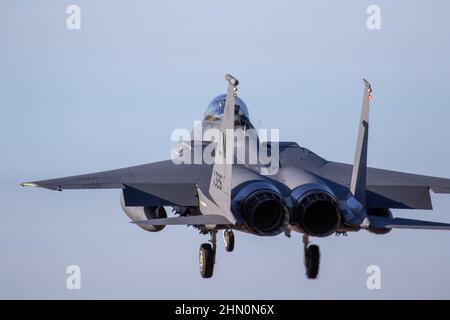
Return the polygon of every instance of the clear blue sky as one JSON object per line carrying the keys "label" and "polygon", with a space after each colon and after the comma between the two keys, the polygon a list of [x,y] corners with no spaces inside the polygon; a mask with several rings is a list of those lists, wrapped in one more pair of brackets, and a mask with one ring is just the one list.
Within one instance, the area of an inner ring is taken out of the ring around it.
{"label": "clear blue sky", "polygon": [[[346,237],[319,239],[323,256],[320,277],[317,281],[305,280],[300,236],[264,238],[237,233],[235,253],[226,254],[220,242],[214,279],[204,281],[199,275],[197,258],[199,245],[208,239],[190,227],[169,227],[160,233],[147,233],[130,224],[119,206],[119,190],[53,192],[19,187],[19,182],[111,169],[166,159],[170,154],[170,133],[176,128],[190,128],[202,115],[209,101],[227,89],[223,74],[231,73],[241,81],[240,96],[246,101],[255,125],[266,128],[280,128],[282,140],[294,140],[330,160],[353,162],[362,91],[361,77],[369,79],[374,87],[369,162],[373,166],[450,178],[449,124],[450,44],[449,1],[245,1],[228,0],[156,1],[4,1],[0,3],[0,200],[0,298],[250,298],[274,299],[345,298],[450,298],[450,232],[397,231],[383,237],[363,232]],[[394,211],[401,216],[450,222],[450,197],[433,195],[435,211]],[[72,32],[66,28],[66,6],[78,3],[82,12],[82,30]],[[66,290],[66,267],[73,263],[82,268],[82,291]],[[382,291],[369,291],[366,287],[366,267],[373,264],[380,265],[382,272]],[[370,32],[366,27],[366,9],[372,3],[381,7],[382,30]]]}

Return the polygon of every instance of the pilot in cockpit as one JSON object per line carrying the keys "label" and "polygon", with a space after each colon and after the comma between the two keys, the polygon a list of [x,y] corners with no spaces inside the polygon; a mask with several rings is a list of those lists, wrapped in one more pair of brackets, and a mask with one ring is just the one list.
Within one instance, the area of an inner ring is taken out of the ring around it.
{"label": "pilot in cockpit", "polygon": [[[221,121],[223,116],[226,99],[226,94],[222,94],[213,99],[209,104],[204,116],[204,122],[212,122]],[[235,100],[235,126],[239,127],[243,127],[247,129],[253,127],[250,122],[248,109],[244,101],[236,95]]]}

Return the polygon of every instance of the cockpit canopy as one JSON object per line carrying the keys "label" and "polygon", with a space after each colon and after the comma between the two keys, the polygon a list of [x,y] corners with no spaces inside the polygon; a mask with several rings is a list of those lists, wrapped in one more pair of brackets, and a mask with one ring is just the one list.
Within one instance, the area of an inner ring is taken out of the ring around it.
{"label": "cockpit canopy", "polygon": [[[226,94],[221,94],[212,100],[208,106],[204,116],[204,121],[221,121],[223,116],[226,98]],[[235,125],[250,125],[249,118],[249,114],[248,109],[246,105],[243,100],[236,96],[235,99]]]}

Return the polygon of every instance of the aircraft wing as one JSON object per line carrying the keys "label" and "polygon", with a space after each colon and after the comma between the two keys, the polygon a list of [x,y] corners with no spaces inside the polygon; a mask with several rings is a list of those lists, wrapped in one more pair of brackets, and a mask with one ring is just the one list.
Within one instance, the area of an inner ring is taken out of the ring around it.
{"label": "aircraft wing", "polygon": [[153,163],[113,170],[54,179],[29,182],[22,183],[23,186],[40,187],[60,191],[67,189],[110,189],[119,188],[124,189],[125,203],[130,206],[149,205],[169,205],[198,206],[197,190],[197,186],[205,186],[206,190],[209,185],[212,171],[211,166],[200,164],[190,164],[176,165],[171,160]]}
{"label": "aircraft wing", "polygon": [[[373,168],[368,167],[367,170],[367,185],[376,186],[394,185],[395,186],[426,186],[432,189],[436,193],[450,193],[450,179],[430,176],[407,173],[381,169]],[[329,162],[320,169],[325,177],[327,177],[334,181],[349,185],[352,171],[352,165],[348,164],[333,162]]]}
{"label": "aircraft wing", "polygon": [[[416,209],[432,209],[430,194],[430,189],[435,193],[441,193],[450,194],[450,179],[386,170],[374,168],[367,168],[367,176],[366,180],[367,188],[367,206],[370,208],[393,208]],[[333,162],[329,162],[322,166],[318,174],[324,178],[345,188],[349,188],[351,179],[353,166],[348,164]]]}

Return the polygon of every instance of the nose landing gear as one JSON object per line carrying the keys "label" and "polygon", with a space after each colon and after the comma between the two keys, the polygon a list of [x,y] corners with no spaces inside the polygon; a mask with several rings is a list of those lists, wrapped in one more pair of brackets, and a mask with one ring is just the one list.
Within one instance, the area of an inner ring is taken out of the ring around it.
{"label": "nose landing gear", "polygon": [[308,235],[303,235],[304,257],[304,262],[306,270],[306,275],[308,279],[315,279],[318,277],[320,264],[320,251],[319,246],[310,244]]}
{"label": "nose landing gear", "polygon": [[234,234],[232,230],[230,229],[225,229],[223,233],[223,237],[225,248],[227,252],[232,252],[234,249]]}

